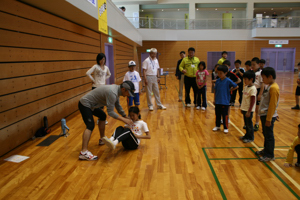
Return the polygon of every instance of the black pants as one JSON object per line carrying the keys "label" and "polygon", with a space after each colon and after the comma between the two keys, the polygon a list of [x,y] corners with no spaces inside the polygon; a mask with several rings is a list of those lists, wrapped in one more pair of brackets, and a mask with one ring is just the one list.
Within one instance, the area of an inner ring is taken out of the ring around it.
{"label": "black pants", "polygon": [[[198,87],[197,94],[197,106],[204,107],[206,108],[207,107],[206,92],[206,85],[204,86],[200,89]],[[202,97],[202,105],[201,102],[201,95]]]}
{"label": "black pants", "polygon": [[300,165],[300,145],[296,145],[295,148],[295,150],[297,154],[297,163],[299,163]]}
{"label": "black pants", "polygon": [[196,81],[196,77],[190,77],[184,76],[185,92],[185,103],[187,104],[191,104],[190,94],[190,90],[191,86],[193,88],[194,96],[194,104],[196,104],[197,94],[198,86],[197,88]]}
{"label": "black pants", "polygon": [[104,111],[101,108],[97,108],[92,111],[91,109],[82,105],[80,101],[79,102],[78,106],[82,116],[83,120],[86,125],[86,128],[91,131],[93,131],[95,125],[93,117],[93,115],[98,117],[101,121],[105,121],[106,119],[106,115]]}
{"label": "black pants", "polygon": [[266,121],[266,116],[260,116],[262,127],[262,129],[264,137],[264,146],[263,153],[264,151],[264,156],[271,158],[275,157],[274,156],[275,141],[273,129],[274,127],[274,123],[276,119],[276,117],[273,117],[271,122],[271,126],[270,127],[266,127],[265,125]]}
{"label": "black pants", "polygon": [[230,103],[235,103],[236,96],[237,94],[237,90],[239,93],[239,103],[241,104],[242,103],[243,89],[243,84],[238,84],[239,88],[236,90],[232,91],[232,93]]}
{"label": "black pants", "polygon": [[246,128],[246,134],[244,136],[245,139],[254,140],[254,135],[253,124],[252,120],[253,116],[253,112],[250,113],[250,117],[246,117],[245,114],[246,116],[247,111],[242,111],[244,119],[244,121]]}
{"label": "black pants", "polygon": [[138,141],[134,134],[132,132],[129,128],[125,128],[121,126],[120,126],[118,127],[117,127],[113,135],[112,136],[120,142],[122,142],[123,147],[126,149],[132,150],[137,149],[138,145]]}
{"label": "black pants", "polygon": [[215,107],[216,123],[216,127],[220,127],[221,123],[221,115],[223,119],[223,123],[224,129],[228,129],[228,107],[229,107],[228,105],[224,105],[216,104]]}

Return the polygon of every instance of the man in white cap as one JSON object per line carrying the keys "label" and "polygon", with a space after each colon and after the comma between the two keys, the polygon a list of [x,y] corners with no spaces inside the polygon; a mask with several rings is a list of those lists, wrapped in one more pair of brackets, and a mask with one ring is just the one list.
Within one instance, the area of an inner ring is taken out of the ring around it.
{"label": "man in white cap", "polygon": [[[119,85],[102,85],[91,91],[81,98],[78,106],[85,124],[86,128],[83,134],[82,141],[82,151],[80,152],[79,159],[84,160],[97,160],[99,157],[95,156],[87,149],[90,138],[95,125],[94,121],[93,116],[99,117],[98,129],[99,127],[100,136],[99,145],[106,144],[101,140],[105,135],[105,127],[106,113],[100,108],[106,105],[108,115],[127,124],[133,124],[132,119],[126,118],[126,114],[122,108],[119,102],[119,97],[121,96],[125,97],[130,96],[134,96],[135,89],[134,84],[130,81],[126,81]],[[115,107],[121,116],[114,112]]]}
{"label": "man in white cap", "polygon": [[165,109],[167,108],[161,104],[160,98],[158,82],[160,81],[160,75],[159,71],[158,71],[160,67],[157,58],[156,60],[157,50],[158,49],[152,48],[150,50],[150,56],[143,61],[142,67],[144,71],[143,74],[144,74],[146,89],[147,99],[147,103],[150,111],[153,111],[153,105],[151,101],[151,93],[153,92],[157,105],[159,109]]}

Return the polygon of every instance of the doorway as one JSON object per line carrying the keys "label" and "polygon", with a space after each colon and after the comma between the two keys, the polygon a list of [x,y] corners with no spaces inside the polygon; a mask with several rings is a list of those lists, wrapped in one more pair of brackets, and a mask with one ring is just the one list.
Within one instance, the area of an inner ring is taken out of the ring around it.
{"label": "doorway", "polygon": [[266,61],[266,66],[269,66],[275,69],[275,71],[282,72],[294,71],[295,59],[295,48],[262,48],[261,51],[261,59],[267,60]]}
{"label": "doorway", "polygon": [[[217,51],[219,52],[207,52],[207,70],[213,70],[215,65],[217,64],[219,60],[222,56],[222,51]],[[227,51],[228,55],[227,53],[227,60],[229,60],[231,64],[231,69],[235,68],[234,67],[235,57],[235,52],[233,52]]]}
{"label": "doorway", "polygon": [[111,44],[105,43],[105,49],[106,61],[106,65],[109,69],[111,74],[111,76],[108,80],[107,78],[106,84],[114,84],[115,82],[114,64],[114,60],[113,45]]}

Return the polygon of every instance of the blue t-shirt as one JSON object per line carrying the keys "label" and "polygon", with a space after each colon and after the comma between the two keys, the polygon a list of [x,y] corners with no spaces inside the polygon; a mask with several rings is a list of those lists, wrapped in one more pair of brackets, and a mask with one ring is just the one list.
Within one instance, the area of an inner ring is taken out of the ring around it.
{"label": "blue t-shirt", "polygon": [[234,88],[238,85],[228,78],[226,78],[223,80],[220,79],[220,78],[216,80],[215,87],[215,104],[224,105],[229,105],[231,97],[230,90],[230,88]]}

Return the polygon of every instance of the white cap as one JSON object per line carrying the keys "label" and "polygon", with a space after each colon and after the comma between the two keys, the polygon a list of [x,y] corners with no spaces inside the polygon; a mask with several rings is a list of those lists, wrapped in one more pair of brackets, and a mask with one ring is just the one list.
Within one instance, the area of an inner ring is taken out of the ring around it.
{"label": "white cap", "polygon": [[152,48],[151,47],[150,52],[157,53],[157,49],[156,48]]}
{"label": "white cap", "polygon": [[136,66],[136,65],[135,61],[130,61],[128,66]]}

